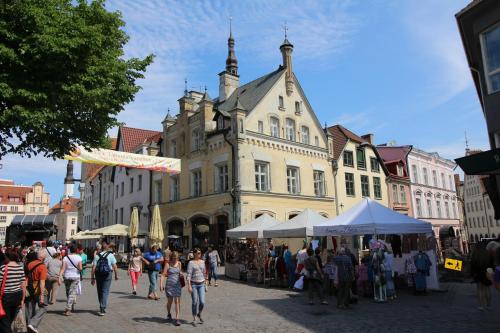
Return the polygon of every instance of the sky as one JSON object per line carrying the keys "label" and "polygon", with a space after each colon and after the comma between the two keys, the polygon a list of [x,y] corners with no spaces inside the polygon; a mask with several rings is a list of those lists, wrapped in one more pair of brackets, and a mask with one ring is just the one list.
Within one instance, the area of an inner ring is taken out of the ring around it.
{"label": "sky", "polygon": [[[218,73],[224,70],[230,21],[231,17],[240,77],[243,84],[276,69],[281,62],[280,46],[284,38],[284,25],[288,30],[288,38],[294,46],[293,68],[314,110],[322,124],[341,124],[358,134],[374,133],[375,144],[393,141],[397,144],[410,144],[427,151],[435,151],[444,157],[453,159],[464,155],[466,131],[470,148],[488,149],[486,126],[465,56],[454,15],[470,1],[464,0],[380,0],[270,1],[266,0],[238,1],[209,0],[193,1],[149,0],[107,0],[106,8],[122,13],[130,39],[125,48],[125,57],[142,57],[155,53],[155,61],[147,70],[145,79],[138,82],[142,89],[117,118],[128,126],[161,131],[161,121],[169,110],[176,115],[186,79],[190,90],[202,90],[206,86],[211,97],[218,96]],[[14,179],[16,183],[29,184],[42,181],[51,195],[52,205],[62,196],[66,162],[37,157],[29,159],[10,155],[1,160],[0,178]],[[80,169],[78,164],[75,168],[75,176],[79,175]],[[110,131],[110,136],[116,136],[117,128]]]}

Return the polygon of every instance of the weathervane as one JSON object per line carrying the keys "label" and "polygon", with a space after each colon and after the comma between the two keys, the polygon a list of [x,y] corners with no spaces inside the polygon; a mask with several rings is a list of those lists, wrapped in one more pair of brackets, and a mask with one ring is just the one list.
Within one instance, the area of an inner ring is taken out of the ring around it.
{"label": "weathervane", "polygon": [[285,39],[287,39],[287,33],[288,29],[286,20],[283,27],[284,31]]}

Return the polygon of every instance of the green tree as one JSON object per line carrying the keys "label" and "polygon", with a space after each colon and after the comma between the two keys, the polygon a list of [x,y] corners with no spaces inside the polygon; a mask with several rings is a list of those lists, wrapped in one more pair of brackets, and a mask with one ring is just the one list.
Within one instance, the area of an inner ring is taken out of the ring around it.
{"label": "green tree", "polygon": [[140,87],[136,84],[136,80],[142,78],[147,66],[153,61],[153,54],[143,59],[133,58],[125,60],[123,48],[129,38],[123,30],[125,24],[119,12],[106,11],[104,0],[88,2],[84,0],[0,0],[0,159],[8,153],[13,153],[28,157],[39,154],[49,157],[60,158],[77,144],[90,148],[106,145],[106,131],[118,124],[116,116],[122,111],[125,105],[133,100]]}

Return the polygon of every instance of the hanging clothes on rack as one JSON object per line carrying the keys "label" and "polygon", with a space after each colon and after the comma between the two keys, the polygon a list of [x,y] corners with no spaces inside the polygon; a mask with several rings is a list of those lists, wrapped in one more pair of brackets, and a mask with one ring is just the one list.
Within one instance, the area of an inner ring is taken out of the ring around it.
{"label": "hanging clothes on rack", "polygon": [[414,261],[417,271],[415,277],[415,291],[418,293],[425,293],[427,288],[426,277],[430,275],[430,271],[431,263],[430,259],[426,253],[421,251],[414,256]]}
{"label": "hanging clothes on rack", "polygon": [[408,286],[414,289],[415,283],[415,276],[417,271],[416,267],[412,258],[407,258],[405,261],[405,273]]}

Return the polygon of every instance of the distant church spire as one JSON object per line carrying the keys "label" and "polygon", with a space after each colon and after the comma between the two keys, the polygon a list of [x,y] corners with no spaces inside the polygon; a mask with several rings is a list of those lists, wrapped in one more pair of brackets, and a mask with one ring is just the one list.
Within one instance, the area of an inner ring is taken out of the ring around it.
{"label": "distant church spire", "polygon": [[232,16],[230,19],[230,34],[228,40],[228,56],[226,60],[226,72],[237,76],[238,74],[238,62],[236,58],[235,51],[234,47],[235,43],[232,33]]}

